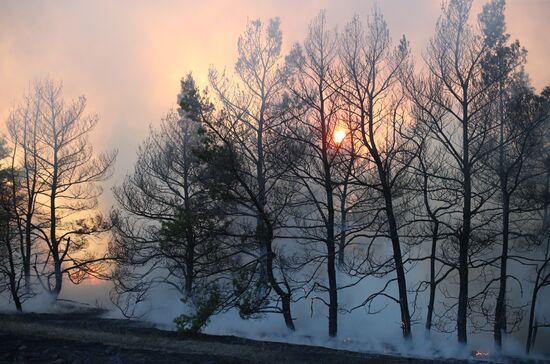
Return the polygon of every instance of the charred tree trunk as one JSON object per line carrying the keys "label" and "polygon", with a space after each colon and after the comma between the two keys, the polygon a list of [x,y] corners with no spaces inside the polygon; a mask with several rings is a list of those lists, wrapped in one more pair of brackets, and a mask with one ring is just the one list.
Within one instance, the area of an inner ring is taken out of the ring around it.
{"label": "charred tree trunk", "polygon": [[[460,238],[459,259],[459,289],[458,308],[457,321],[458,341],[463,344],[467,344],[467,320],[468,298],[468,239],[467,235],[470,231],[463,231]],[[463,226],[463,229],[468,228],[467,223],[469,221],[469,217],[467,217]]]}
{"label": "charred tree trunk", "polygon": [[189,131],[187,126],[184,131],[183,150],[183,163],[184,167],[183,174],[183,185],[185,217],[186,224],[185,231],[187,247],[186,248],[186,253],[185,294],[189,297],[192,295],[195,271],[194,272],[195,260],[195,235],[192,227],[189,223],[192,215],[190,198],[191,198],[190,190],[189,171],[190,164],[189,161],[189,152],[188,148],[189,142]]}
{"label": "charred tree trunk", "polygon": [[265,230],[263,216],[267,202],[265,173],[264,168],[264,147],[263,143],[264,133],[264,120],[265,106],[263,94],[263,88],[262,90],[262,101],[257,133],[257,152],[256,173],[256,177],[258,185],[258,199],[259,209],[256,224],[256,232],[259,246],[260,264],[260,280],[264,285],[267,283],[269,274],[267,266],[271,264],[267,261],[273,258],[268,255],[268,242],[263,231]]}
{"label": "charred tree trunk", "polygon": [[30,143],[31,152],[28,151],[29,137],[28,123],[25,122],[24,133],[24,146],[23,150],[24,156],[24,164],[26,184],[26,194],[27,200],[24,226],[25,242],[23,258],[23,267],[25,279],[25,288],[27,293],[30,293],[31,287],[31,270],[32,240],[32,222],[34,214],[35,204],[35,200],[37,193],[37,143],[38,134],[37,131],[38,115],[36,115],[32,124]]}
{"label": "charred tree trunk", "polygon": [[283,294],[282,296],[281,294],[282,307],[283,315],[285,322],[287,328],[293,331],[295,330],[295,328],[292,317],[291,312],[291,295],[289,294]]}
{"label": "charred tree trunk", "polygon": [[194,273],[195,251],[195,240],[191,228],[187,228],[186,237],[187,242],[186,257],[186,264],[185,287],[185,292],[187,296],[191,296],[192,294],[194,283],[194,277],[195,271]]}
{"label": "charred tree trunk", "polygon": [[58,152],[59,152],[58,137],[56,127],[56,118],[52,111],[52,118],[53,136],[54,136],[52,152],[53,152],[52,175],[50,196],[50,214],[49,218],[50,226],[50,240],[52,257],[54,262],[54,276],[55,282],[51,293],[53,293],[55,299],[57,299],[62,289],[62,262],[60,248],[60,242],[57,237],[57,231],[56,202],[59,167]]}
{"label": "charred tree trunk", "polygon": [[[459,343],[467,344],[467,325],[468,303],[469,294],[468,293],[469,286],[468,277],[468,258],[471,227],[471,201],[472,197],[471,176],[471,172],[469,152],[470,141],[469,140],[469,128],[468,105],[465,101],[462,106],[463,119],[462,120],[462,144],[463,195],[462,228],[459,238],[459,257],[458,261],[459,281],[458,314],[457,312],[457,333]],[[467,100],[467,92],[464,88],[463,100]]]}
{"label": "charred tree trunk", "polygon": [[[342,229],[341,227],[342,230],[340,234],[338,248],[338,265],[339,267],[343,267],[345,262],[345,254],[346,236],[347,238],[346,229],[346,225],[347,221],[346,216],[345,206],[344,202],[342,202],[343,206],[341,210],[341,218],[340,222]],[[344,201],[345,201],[345,197],[343,197],[343,201]]]}
{"label": "charred tree trunk", "polygon": [[[502,246],[499,283],[499,292],[496,301],[495,309],[494,334],[494,339],[496,346],[500,349],[502,346],[502,337],[506,332],[507,326],[506,299],[508,249],[509,243],[510,196],[508,189],[508,176],[505,164],[506,155],[504,129],[505,122],[504,115],[503,82],[499,81],[499,99],[498,110],[500,118],[499,137],[499,154],[498,175],[500,184],[502,209]],[[499,70],[503,66],[499,64]]]}
{"label": "charred tree trunk", "polygon": [[[282,289],[273,272],[273,262],[275,255],[272,249],[273,233],[273,228],[270,220],[266,212],[267,201],[266,190],[266,181],[264,167],[264,147],[263,143],[265,103],[263,102],[264,98],[263,96],[258,126],[257,141],[257,159],[256,168],[258,187],[258,202],[259,208],[256,229],[256,235],[258,240],[260,251],[260,281],[266,286],[271,286],[282,301],[282,312],[287,328],[293,331],[295,330],[290,308],[291,296],[291,292],[288,286],[286,292]],[[265,91],[262,88],[262,96]]]}
{"label": "charred tree trunk", "polygon": [[24,249],[25,253],[23,259],[23,266],[25,281],[25,288],[28,294],[30,293],[31,287],[31,268],[32,230],[32,214],[27,213],[25,224],[25,245]]}
{"label": "charred tree trunk", "polygon": [[275,290],[276,294],[280,297],[282,306],[282,312],[286,325],[289,330],[294,331],[295,329],[291,312],[291,291],[287,284],[287,292],[282,289],[280,284],[276,279],[273,272],[273,261],[275,254],[272,249],[271,242],[273,238],[273,230],[267,223],[261,224],[262,240],[266,242],[265,248],[266,250],[266,268],[267,280],[270,286]]}
{"label": "charred tree trunk", "polygon": [[[534,344],[536,333],[536,324],[535,317],[537,300],[539,291],[545,281],[544,276],[541,284],[541,277],[548,264],[550,264],[550,241],[548,233],[548,230],[550,226],[549,218],[550,196],[550,169],[547,169],[546,172],[544,190],[544,209],[542,227],[543,236],[546,246],[544,258],[544,262],[541,267],[537,267],[536,276],[531,299],[530,308],[528,328],[528,335],[526,343],[526,353],[529,353],[531,348]],[[549,275],[546,279],[550,277]]]}
{"label": "charred tree trunk", "polygon": [[21,300],[19,296],[19,295],[16,282],[17,278],[13,275],[10,275],[10,292],[15,305],[16,309],[19,313],[23,311]]}
{"label": "charred tree trunk", "polygon": [[536,308],[536,304],[538,296],[539,284],[540,274],[538,271],[537,274],[533,291],[531,300],[529,317],[528,330],[528,334],[526,342],[526,353],[529,354],[532,346],[534,345],[535,316]]}
{"label": "charred tree trunk", "polygon": [[329,336],[333,337],[337,335],[337,325],[338,303],[337,283],[336,274],[336,261],[334,233],[334,212],[329,209],[328,218],[327,241],[327,270],[329,285]]}
{"label": "charred tree trunk", "polygon": [[62,277],[62,264],[59,259],[56,259],[54,263],[54,279],[55,283],[53,288],[52,293],[56,301],[61,291],[63,282]]}
{"label": "charred tree trunk", "polygon": [[7,250],[9,263],[9,267],[10,271],[8,275],[9,279],[9,288],[15,307],[18,312],[22,312],[22,305],[21,300],[19,296],[19,293],[17,281],[17,275],[13,255],[13,251],[10,240],[12,238],[10,237],[9,222],[5,228],[6,229],[5,240]]}
{"label": "charred tree trunk", "polygon": [[437,286],[436,277],[436,270],[435,266],[436,260],[436,255],[438,239],[439,221],[435,220],[433,223],[432,234],[432,240],[430,258],[430,283],[429,295],[428,308],[425,327],[427,330],[431,330],[432,324],[433,314],[435,302],[435,298]]}
{"label": "charred tree trunk", "polygon": [[[425,326],[426,330],[430,331],[432,326],[434,308],[435,304],[435,298],[437,286],[436,275],[436,261],[437,247],[439,235],[439,227],[440,223],[435,212],[431,209],[428,191],[428,183],[429,176],[426,164],[424,163],[422,154],[419,156],[422,173],[422,183],[423,201],[431,223],[431,249],[429,258],[430,266],[429,295],[428,306]],[[424,149],[423,144],[418,148]]]}
{"label": "charred tree trunk", "polygon": [[[401,325],[403,336],[407,339],[412,338],[410,313],[409,313],[407,292],[405,272],[404,268],[397,224],[393,208],[392,194],[387,182],[383,182],[383,189],[386,210],[393,252],[393,256],[396,272],[399,296],[399,301],[401,316]],[[387,178],[384,174],[383,179]]]}
{"label": "charred tree trunk", "polygon": [[[352,172],[353,164],[356,159],[352,156],[347,167],[346,174],[345,174],[343,190],[340,197],[341,206],[340,207],[340,214],[341,218],[340,221],[341,231],[339,240],[338,253],[338,266],[343,267],[345,263],[345,251],[347,235],[347,217],[348,209],[346,203],[348,198],[348,194],[349,180]],[[353,143],[352,146],[353,149]]]}
{"label": "charred tree trunk", "polygon": [[506,332],[507,325],[506,302],[507,276],[507,266],[509,243],[509,223],[510,209],[509,207],[510,203],[508,194],[506,193],[503,197],[503,208],[502,247],[499,283],[499,293],[496,301],[494,331],[494,339],[497,347],[502,348],[502,337]]}
{"label": "charred tree trunk", "polygon": [[[324,178],[324,185],[327,203],[326,232],[327,262],[327,267],[329,299],[329,316],[328,320],[329,328],[329,336],[333,337],[337,335],[338,307],[338,297],[336,271],[336,253],[335,226],[335,213],[333,193],[333,186],[330,165],[328,159],[328,146],[326,142],[326,137],[323,143],[323,162],[325,175]],[[322,126],[323,131],[323,135],[327,135],[325,131],[326,130],[324,122]]]}
{"label": "charred tree trunk", "polygon": [[[327,120],[325,113],[325,97],[323,88],[325,80],[321,73],[318,86],[318,92],[320,103],[319,112],[319,116],[321,124],[321,150],[323,169],[324,187],[327,211],[325,224],[326,230],[327,266],[329,301],[329,313],[328,322],[329,336],[334,337],[337,335],[338,307],[338,299],[336,269],[336,255],[335,222],[334,189],[332,180],[331,165],[329,159],[329,145],[328,141],[330,137]],[[323,53],[321,53],[321,62],[323,62]]]}
{"label": "charred tree trunk", "polygon": [[406,279],[402,256],[397,222],[394,210],[392,189],[389,178],[389,173],[386,169],[379,151],[376,145],[374,126],[374,98],[369,95],[367,127],[369,132],[367,133],[364,123],[362,123],[362,130],[363,140],[369,151],[376,165],[379,179],[384,200],[384,205],[388,226],[389,234],[392,246],[398,289],[401,318],[401,326],[404,338],[408,339],[412,338],[410,313],[408,303]]}
{"label": "charred tree trunk", "polygon": [[[327,253],[327,271],[329,287],[329,315],[328,319],[329,329],[329,336],[333,337],[337,335],[338,307],[338,297],[336,271],[336,256],[335,225],[335,213],[333,193],[333,188],[330,164],[328,160],[328,147],[325,136],[323,143],[323,160],[325,176],[324,177],[324,185],[327,203],[326,239]],[[327,135],[324,121],[322,127],[323,131],[323,135]],[[323,110],[321,118],[324,120]]]}

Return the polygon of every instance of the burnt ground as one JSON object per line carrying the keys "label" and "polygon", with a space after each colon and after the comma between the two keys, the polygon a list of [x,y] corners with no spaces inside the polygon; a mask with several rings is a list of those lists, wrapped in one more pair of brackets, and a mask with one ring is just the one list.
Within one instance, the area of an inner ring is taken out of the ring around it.
{"label": "burnt ground", "polygon": [[[250,340],[231,336],[221,336],[203,335],[196,337],[183,337],[174,332],[160,330],[141,322],[113,319],[99,318],[100,311],[85,311],[62,314],[0,314],[0,363],[73,363],[77,364],[100,363],[268,363],[329,363],[344,363],[348,364],[363,363],[386,363],[390,364],[415,363],[463,363],[468,361],[434,359],[430,360],[389,355],[361,353],[310,346]],[[510,358],[507,362],[519,362]]]}

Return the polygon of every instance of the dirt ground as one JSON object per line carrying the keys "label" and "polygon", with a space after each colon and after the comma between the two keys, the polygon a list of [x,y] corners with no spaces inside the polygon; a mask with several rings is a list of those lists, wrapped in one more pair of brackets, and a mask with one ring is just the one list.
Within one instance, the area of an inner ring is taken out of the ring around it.
{"label": "dirt ground", "polygon": [[0,314],[0,363],[73,363],[77,364],[100,363],[269,363],[329,363],[370,363],[374,364],[383,363],[464,363],[460,361],[436,359],[432,360],[409,358],[398,356],[361,353],[329,349],[320,347],[259,341],[227,336],[202,335],[198,337],[186,338],[171,332],[156,329],[143,323],[133,321],[98,318],[98,312],[74,312],[69,314]]}

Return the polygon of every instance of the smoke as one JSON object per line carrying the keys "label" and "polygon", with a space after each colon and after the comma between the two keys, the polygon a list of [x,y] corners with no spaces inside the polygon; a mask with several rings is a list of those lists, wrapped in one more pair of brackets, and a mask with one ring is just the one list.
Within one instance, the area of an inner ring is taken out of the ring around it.
{"label": "smoke", "polygon": [[[29,79],[53,72],[53,77],[63,77],[69,90],[75,94],[86,93],[92,103],[92,110],[101,112],[103,128],[97,133],[98,149],[107,149],[122,142],[117,177],[120,181],[135,158],[136,144],[146,132],[148,124],[162,114],[175,98],[179,87],[178,79],[192,68],[200,78],[212,62],[230,64],[226,57],[233,54],[236,38],[248,17],[282,16],[285,44],[300,39],[307,28],[302,20],[312,18],[318,10],[319,4],[308,5],[307,14],[296,10],[294,2],[274,2],[269,5],[254,5],[241,3],[232,10],[219,3],[201,6],[197,1],[190,10],[188,4],[164,7],[162,11],[155,5],[103,2],[92,9],[82,3],[57,5],[21,4],[15,2],[0,14],[0,49],[5,56],[0,61],[0,78],[4,87],[0,94],[0,116],[5,116],[13,96],[21,93]],[[424,295],[418,301],[412,343],[402,340],[397,304],[381,299],[374,306],[384,310],[377,314],[370,314],[363,308],[345,312],[363,301],[365,297],[381,288],[391,277],[383,279],[367,278],[357,285],[339,292],[340,313],[338,338],[328,338],[327,309],[319,300],[304,299],[292,305],[297,331],[289,334],[280,315],[268,313],[259,319],[243,320],[235,310],[215,316],[205,330],[208,334],[235,335],[256,339],[280,341],[370,352],[396,352],[408,355],[431,357],[469,357],[472,350],[494,352],[491,331],[470,335],[467,349],[457,345],[455,334],[438,333],[434,329],[428,336],[423,327],[426,304]],[[539,88],[548,78],[548,51],[544,32],[549,3],[538,2],[510,1],[507,12],[510,32],[524,43],[531,53],[528,69]],[[412,46],[420,50],[431,33],[440,3],[383,1],[381,6],[394,35],[404,33],[410,36]],[[148,299],[139,305],[135,314],[165,329],[175,330],[173,319],[187,310],[176,291],[165,287],[152,288]],[[108,309],[107,317],[123,317],[109,301],[110,282],[84,282],[80,285],[65,284],[61,298]],[[371,2],[350,1],[343,7],[339,1],[325,4],[331,22],[344,24],[355,11],[363,13],[372,7]],[[509,295],[517,306],[525,305],[530,300],[530,274],[524,266],[514,265],[509,268],[514,271],[523,287],[511,282]],[[39,293],[24,303],[25,312],[53,312],[59,310],[48,293]],[[520,331],[506,338],[504,353],[522,355],[526,319]],[[427,267],[420,265],[406,275],[410,286],[425,278]],[[180,38],[199,28],[208,33],[206,41]],[[550,348],[543,345],[550,340],[541,329],[535,350],[550,353]],[[14,311],[13,306],[4,293],[0,298],[0,311]],[[202,21],[212,24],[226,24],[229,18],[235,20],[230,29],[203,26]],[[550,292],[542,292],[539,308],[550,300]],[[349,279],[341,273],[338,284],[344,285]],[[413,16],[420,6],[426,8],[423,15]],[[436,304],[440,307],[444,298],[439,294]],[[549,314],[547,304],[545,312],[538,312],[539,317]],[[112,201],[103,201],[107,211]],[[77,14],[88,14],[84,22]],[[74,60],[81,54],[94,54]],[[121,141],[120,135],[132,136]],[[223,10],[211,14],[211,9]],[[52,28],[50,22],[61,25]],[[44,53],[44,45],[50,48]]]}
{"label": "smoke", "polygon": [[[417,302],[416,319],[413,329],[413,341],[407,341],[403,339],[399,323],[399,309],[397,304],[381,299],[374,304],[372,310],[383,309],[380,313],[370,314],[365,307],[346,312],[363,301],[367,295],[380,289],[390,277],[383,279],[369,277],[352,287],[339,291],[339,304],[341,311],[338,318],[338,335],[335,339],[328,336],[328,309],[320,300],[303,299],[293,304],[292,309],[296,327],[296,332],[288,332],[281,314],[266,314],[254,319],[243,320],[235,309],[216,315],[206,327],[203,333],[215,335],[232,335],[252,339],[327,347],[336,349],[372,353],[382,353],[425,358],[471,358],[474,351],[495,353],[491,332],[470,333],[467,347],[457,344],[455,333],[443,333],[433,330],[428,333],[424,328],[424,319],[426,303],[421,299]],[[188,311],[188,307],[180,301],[181,296],[177,291],[166,286],[158,286],[151,289],[146,300],[137,306],[135,313],[142,320],[150,322],[160,329],[175,330],[174,318]],[[60,298],[78,307],[77,302],[93,307],[106,309],[105,317],[114,318],[124,318],[109,300],[109,291],[112,287],[112,283],[105,281],[85,281],[78,286],[66,282]],[[24,311],[30,312],[54,313],[67,311],[71,305],[55,305],[52,297],[48,293],[40,292],[24,303]],[[511,356],[524,357],[524,343],[525,333],[522,331],[506,337],[503,346],[503,354]],[[409,283],[425,278],[425,267],[416,267],[408,273]],[[550,353],[544,344],[547,339],[541,330],[535,350],[539,355]],[[13,306],[8,300],[6,295],[0,295],[0,311],[14,312]],[[528,301],[528,294],[521,298],[521,294],[515,287],[509,295],[524,303]],[[340,286],[354,282],[341,272],[338,278]],[[546,293],[539,302],[546,302],[549,297]],[[440,305],[443,297],[435,301]],[[388,294],[398,294],[390,289]],[[526,282],[525,293],[529,292]],[[529,358],[538,358],[536,354]]]}
{"label": "smoke", "polygon": [[[319,301],[305,299],[293,304],[292,308],[295,319],[296,332],[288,332],[280,314],[267,314],[258,319],[242,320],[235,310],[215,316],[205,330],[206,334],[223,335],[233,335],[253,339],[319,346],[337,349],[363,352],[400,354],[406,356],[430,358],[470,358],[473,351],[494,352],[492,337],[484,333],[470,335],[468,344],[465,348],[457,343],[455,333],[445,334],[433,330],[428,334],[424,328],[422,321],[413,327],[413,340],[409,342],[403,339],[399,323],[399,307],[394,303],[380,302],[378,309],[390,303],[380,314],[369,314],[364,307],[348,313],[339,314],[338,335],[335,339],[328,336],[327,307]],[[340,309],[351,308],[363,300],[367,294],[381,288],[385,280],[368,278],[352,288],[340,291],[339,296]],[[166,329],[175,329],[174,324],[170,321],[178,311],[160,303],[151,306],[151,313],[146,317]],[[506,338],[503,354],[517,356],[523,356],[524,345],[520,337],[512,336]],[[166,299],[158,293],[154,296],[162,302]],[[398,293],[389,291],[390,295]],[[346,284],[342,279],[341,284]]]}

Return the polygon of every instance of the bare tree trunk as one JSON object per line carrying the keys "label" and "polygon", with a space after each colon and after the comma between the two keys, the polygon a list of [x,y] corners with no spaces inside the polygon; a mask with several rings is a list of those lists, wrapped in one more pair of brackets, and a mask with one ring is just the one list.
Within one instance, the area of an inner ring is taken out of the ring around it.
{"label": "bare tree trunk", "polygon": [[[429,258],[430,266],[429,295],[428,306],[425,326],[426,330],[430,331],[432,326],[434,308],[435,304],[435,298],[437,286],[436,275],[436,257],[440,223],[435,213],[432,209],[430,205],[428,181],[429,177],[428,170],[422,154],[419,155],[420,161],[420,165],[422,172],[422,187],[423,201],[431,223],[431,249]],[[422,143],[419,148],[424,149],[424,144]]]}
{"label": "bare tree trunk", "polygon": [[189,127],[187,123],[182,140],[183,146],[183,163],[184,167],[183,174],[183,182],[184,204],[186,224],[185,225],[185,232],[187,245],[185,263],[185,294],[189,297],[192,295],[195,271],[194,272],[195,252],[195,235],[192,228],[188,222],[192,214],[190,200],[190,191],[189,170],[190,166],[189,159],[189,152],[188,148],[190,135],[189,134]]}
{"label": "bare tree trunk", "polygon": [[193,291],[194,283],[194,277],[195,271],[194,273],[195,249],[195,241],[191,228],[187,228],[186,235],[187,242],[186,259],[186,265],[185,288],[185,292],[187,296],[191,296]]}
{"label": "bare tree trunk", "polygon": [[385,183],[383,184],[384,195],[390,235],[392,243],[393,252],[393,256],[396,272],[399,295],[399,301],[401,316],[401,325],[403,336],[407,339],[412,338],[410,313],[409,312],[406,282],[405,272],[402,258],[402,254],[394,211],[391,191],[388,186],[384,187]]}
{"label": "bare tree trunk", "polygon": [[[327,217],[326,222],[327,267],[329,299],[329,315],[328,319],[329,331],[329,336],[334,337],[337,335],[338,307],[338,298],[336,272],[336,256],[335,223],[334,188],[332,178],[331,166],[329,159],[329,148],[328,141],[331,136],[329,135],[328,122],[325,112],[324,78],[324,74],[320,74],[318,89],[320,103],[319,112],[322,139],[321,144],[321,149],[324,178],[324,187],[326,198]],[[324,61],[323,56],[323,52],[321,52],[321,62]]]}
{"label": "bare tree trunk", "polygon": [[[462,154],[463,182],[463,212],[462,231],[460,232],[459,261],[459,291],[457,321],[457,326],[458,342],[465,344],[467,341],[467,334],[468,294],[469,283],[468,280],[468,258],[471,224],[471,201],[472,197],[469,149],[470,144],[469,139],[469,130],[468,126],[469,120],[467,103],[463,103],[462,136],[463,147]],[[464,100],[467,100],[467,92],[464,88]]]}
{"label": "bare tree trunk", "polygon": [[467,344],[467,319],[468,297],[468,269],[467,256],[468,238],[464,236],[464,231],[461,239],[459,255],[459,289],[458,308],[457,321],[458,341],[463,344]]}
{"label": "bare tree trunk", "polygon": [[538,271],[537,274],[533,291],[530,306],[529,320],[528,327],[528,334],[526,342],[526,354],[530,353],[530,349],[534,344],[534,335],[535,315],[536,305],[538,293],[538,287],[540,276],[540,274]]}
{"label": "bare tree trunk", "polygon": [[[27,293],[30,293],[31,279],[31,266],[32,244],[32,222],[34,214],[37,183],[37,140],[38,137],[37,132],[39,114],[39,107],[37,106],[35,115],[32,121],[32,128],[29,139],[28,121],[24,125],[24,133],[23,146],[26,193],[27,203],[25,214],[25,223],[24,227],[25,241],[23,260],[23,265],[25,280],[25,288]],[[28,152],[29,145],[31,149],[31,153]],[[32,168],[30,164],[32,160]]]}
{"label": "bare tree trunk", "polygon": [[[347,218],[348,208],[346,203],[348,198],[349,181],[352,171],[353,166],[355,159],[353,155],[349,161],[343,183],[343,190],[340,196],[340,223],[341,229],[339,241],[338,252],[338,266],[343,267],[345,263],[345,251],[347,235]],[[351,143],[351,148],[353,149],[353,141]],[[356,152],[352,149],[352,153]]]}
{"label": "bare tree trunk", "polygon": [[436,274],[435,268],[437,247],[438,239],[439,221],[436,220],[432,229],[432,240],[430,258],[430,285],[428,307],[425,326],[427,330],[431,330],[432,324],[433,314],[435,302],[435,298],[437,285],[435,276]]}
{"label": "bare tree trunk", "polygon": [[25,280],[25,289],[27,293],[30,293],[31,287],[31,265],[32,243],[32,214],[27,213],[25,224],[25,248],[24,246],[25,253],[23,261],[23,265]]}
{"label": "bare tree trunk", "polygon": [[283,294],[282,296],[281,294],[283,316],[285,321],[285,323],[287,328],[293,331],[295,331],[295,327],[293,321],[291,313],[291,305],[290,307],[291,299],[291,295],[289,294]]}
{"label": "bare tree trunk", "polygon": [[295,329],[291,314],[290,305],[290,289],[287,293],[280,287],[279,282],[276,281],[273,270],[273,264],[274,254],[272,250],[272,245],[273,233],[271,227],[267,227],[266,214],[267,199],[266,192],[266,183],[264,167],[264,147],[263,143],[264,133],[264,98],[262,98],[262,103],[257,135],[257,152],[256,175],[258,186],[258,197],[259,209],[256,224],[256,238],[257,236],[260,252],[260,283],[266,287],[270,286],[274,289],[276,294],[281,298],[282,306],[282,312],[287,328],[294,331]]}
{"label": "bare tree trunk", "polygon": [[[542,266],[536,270],[536,276],[531,299],[530,308],[528,328],[528,335],[526,343],[526,353],[529,353],[532,346],[534,345],[536,333],[536,326],[535,315],[539,289],[544,285],[540,283],[541,276],[549,263],[550,265],[550,242],[548,234],[548,230],[550,226],[549,221],[549,211],[550,203],[549,199],[550,193],[550,170],[547,168],[545,177],[544,194],[544,208],[542,225],[542,229],[544,236],[544,240],[546,244],[544,259]],[[543,278],[543,282],[544,284],[544,276]]]}
{"label": "bare tree trunk", "polygon": [[52,291],[54,295],[55,299],[57,299],[62,289],[62,265],[59,248],[60,248],[60,242],[57,237],[56,199],[57,195],[58,172],[59,164],[58,157],[59,147],[57,139],[56,120],[52,109],[52,123],[54,140],[53,141],[53,162],[52,166],[53,170],[50,194],[50,222],[50,240],[52,257],[54,262],[54,268],[55,284]]}
{"label": "bare tree trunk", "polygon": [[56,259],[54,263],[54,272],[55,284],[53,288],[52,293],[53,294],[55,299],[57,300],[62,288],[63,279],[62,278],[62,263],[58,260],[60,259]]}
{"label": "bare tree trunk", "polygon": [[509,225],[510,209],[509,207],[510,203],[508,193],[504,191],[505,193],[503,196],[503,206],[502,247],[499,282],[499,293],[496,301],[494,331],[494,339],[497,347],[502,348],[502,335],[506,333],[507,320],[506,307],[507,270],[508,251],[509,239]]}
{"label": "bare tree trunk", "polygon": [[10,240],[11,239],[9,225],[6,228],[6,233],[5,240],[6,246],[8,253],[9,267],[10,271],[8,275],[9,277],[9,289],[17,311],[22,312],[22,304],[19,295],[19,291],[17,285],[17,275],[14,260],[13,251]]}
{"label": "bare tree trunk", "polygon": [[329,325],[329,336],[333,337],[337,335],[338,305],[338,298],[335,262],[336,253],[335,250],[334,227],[334,208],[331,209],[332,203],[332,194],[327,195],[329,203],[328,206],[329,206],[327,220],[328,221],[327,228],[327,270],[329,285],[329,317],[328,321]]}
{"label": "bare tree trunk", "polygon": [[260,280],[263,284],[267,283],[267,264],[272,265],[272,263],[268,263],[268,260],[272,259],[267,250],[268,241],[264,237],[266,236],[262,232],[264,229],[264,223],[261,215],[264,211],[267,203],[266,190],[266,182],[264,172],[264,147],[263,143],[264,133],[265,98],[262,83],[262,92],[261,105],[257,133],[257,152],[256,175],[258,186],[258,201],[261,210],[258,213],[256,229],[258,236],[258,240],[260,252]]}
{"label": "bare tree trunk", "polygon": [[385,167],[378,150],[376,144],[374,132],[374,99],[370,97],[368,108],[368,136],[364,124],[362,127],[363,140],[365,145],[369,146],[369,151],[377,167],[378,177],[381,185],[382,193],[384,198],[386,217],[388,222],[390,239],[392,244],[393,256],[397,280],[401,318],[401,326],[404,338],[408,339],[412,338],[410,313],[408,306],[406,279],[402,256],[398,229],[393,204],[393,198],[392,191],[389,180],[389,174]]}
{"label": "bare tree trunk", "polygon": [[265,285],[269,284],[281,299],[282,303],[282,312],[287,328],[294,332],[295,328],[291,314],[290,305],[291,293],[289,288],[287,293],[281,288],[279,283],[275,278],[273,270],[273,260],[275,256],[272,250],[273,229],[266,214],[267,197],[266,194],[266,183],[264,167],[264,147],[263,142],[265,102],[263,96],[258,126],[257,139],[257,151],[256,176],[258,184],[258,200],[259,208],[256,229],[256,235],[259,243],[260,251],[260,282]]}
{"label": "bare tree trunk", "polygon": [[346,228],[347,218],[345,204],[346,195],[343,193],[342,200],[342,205],[340,213],[341,217],[340,221],[341,231],[339,239],[338,250],[338,266],[343,268],[345,261],[345,248],[347,235],[346,232]]}
{"label": "bare tree trunk", "polygon": [[273,238],[273,232],[271,227],[262,224],[263,239],[266,243],[265,247],[266,251],[266,272],[268,281],[270,285],[281,299],[282,307],[282,312],[286,326],[290,330],[294,331],[295,329],[291,312],[291,291],[287,284],[287,289],[286,293],[281,287],[280,284],[276,279],[273,272],[273,260],[275,256],[274,251],[273,253],[271,242]]}

